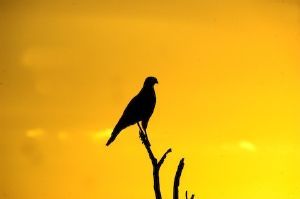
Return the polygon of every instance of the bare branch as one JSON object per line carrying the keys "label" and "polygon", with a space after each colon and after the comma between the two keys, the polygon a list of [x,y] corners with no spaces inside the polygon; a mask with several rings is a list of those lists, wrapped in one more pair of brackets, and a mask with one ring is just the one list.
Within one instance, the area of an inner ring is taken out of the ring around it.
{"label": "bare branch", "polygon": [[[186,191],[185,194],[186,199],[189,199],[188,195],[188,191]],[[193,193],[190,199],[194,199],[194,195]]]}
{"label": "bare branch", "polygon": [[173,199],[179,199],[178,194],[179,196],[179,192],[178,187],[179,187],[181,174],[184,167],[184,158],[182,158],[179,163],[175,176],[174,180],[173,195]]}
{"label": "bare branch", "polygon": [[153,175],[154,187],[155,195],[156,199],[162,199],[161,193],[160,190],[160,181],[159,174],[160,168],[167,156],[167,154],[171,152],[171,148],[167,150],[159,161],[159,163],[158,164],[157,159],[154,155],[151,149],[151,145],[146,132],[145,129],[144,131],[138,122],[137,124],[139,128],[139,133],[142,143],[145,147],[147,151],[152,164],[153,170]]}
{"label": "bare branch", "polygon": [[[173,150],[170,148],[168,149],[159,160],[158,162],[157,158],[154,155],[151,149],[151,146],[149,138],[148,140],[147,132],[141,127],[139,123],[137,123],[137,124],[139,128],[139,133],[142,143],[145,147],[146,149],[152,164],[153,170],[153,175],[154,187],[155,195],[156,199],[162,199],[162,198],[160,190],[160,182],[159,171],[167,156]],[[180,183],[180,179],[184,165],[184,158],[182,158],[179,163],[174,180],[173,195],[173,199],[179,199],[178,194],[179,196],[179,192],[178,188]],[[187,190],[185,194],[186,198],[187,199],[188,199],[188,195]],[[192,195],[190,199],[194,199],[194,195]]]}
{"label": "bare branch", "polygon": [[161,158],[158,163],[158,167],[162,167],[161,166],[164,162],[164,161],[166,158],[168,153],[172,152],[172,150],[170,147],[164,154]]}
{"label": "bare branch", "polygon": [[156,167],[157,163],[157,160],[154,155],[152,151],[150,146],[149,141],[145,136],[145,135],[140,129],[139,134],[143,144],[145,147],[148,153],[150,159],[152,163],[152,165]]}

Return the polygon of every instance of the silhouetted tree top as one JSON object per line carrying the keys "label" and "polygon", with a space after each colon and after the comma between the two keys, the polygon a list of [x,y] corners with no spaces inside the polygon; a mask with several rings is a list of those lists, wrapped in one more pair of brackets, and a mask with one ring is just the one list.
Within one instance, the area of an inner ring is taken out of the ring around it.
{"label": "silhouetted tree top", "polygon": [[142,128],[138,122],[137,124],[139,128],[139,133],[141,140],[147,151],[152,164],[153,170],[153,175],[154,185],[153,185],[155,193],[156,199],[160,199],[162,198],[160,188],[160,182],[159,173],[160,169],[166,158],[168,154],[168,153],[172,152],[171,148],[168,149],[159,160],[156,158],[151,149],[151,145],[146,132],[144,132]]}
{"label": "silhouetted tree top", "polygon": [[[121,117],[118,122],[114,128],[110,138],[105,145],[108,146],[114,141],[119,133],[124,129],[131,125],[136,123],[139,129],[139,135],[142,142],[147,152],[152,165],[153,173],[153,186],[155,194],[156,199],[162,199],[160,188],[160,177],[159,175],[160,169],[164,162],[168,154],[172,152],[171,148],[167,149],[160,159],[157,158],[152,151],[150,141],[147,134],[147,128],[149,120],[154,110],[156,102],[156,97],[154,87],[154,85],[158,83],[157,79],[154,77],[147,77],[141,90],[129,103],[125,109]],[[184,165],[184,158],[182,158],[179,163],[174,179],[173,195],[173,199],[179,199],[179,191],[180,179]],[[187,191],[186,193],[186,199],[188,199]],[[139,122],[143,123],[140,126]],[[190,198],[193,199],[194,195]]]}

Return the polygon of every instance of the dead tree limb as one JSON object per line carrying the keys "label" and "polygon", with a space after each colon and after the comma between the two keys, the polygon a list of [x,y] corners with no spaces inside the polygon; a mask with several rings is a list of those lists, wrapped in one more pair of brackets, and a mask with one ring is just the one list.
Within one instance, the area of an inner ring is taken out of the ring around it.
{"label": "dead tree limb", "polygon": [[156,157],[155,157],[151,149],[151,145],[147,135],[147,132],[142,129],[139,123],[137,123],[137,124],[139,128],[139,133],[142,143],[145,147],[147,151],[153,167],[153,173],[154,187],[155,195],[156,199],[162,199],[160,188],[160,181],[159,172],[162,165],[168,154],[168,153],[172,152],[171,148],[170,147],[158,161]]}
{"label": "dead tree limb", "polygon": [[182,171],[184,167],[184,158],[182,158],[179,163],[177,169],[174,180],[173,193],[173,199],[179,199],[179,192],[178,188],[180,183],[180,179],[182,172]]}
{"label": "dead tree limb", "polygon": [[[189,199],[187,190],[185,193],[185,195],[186,199]],[[194,195],[193,193],[190,199],[194,199]]]}

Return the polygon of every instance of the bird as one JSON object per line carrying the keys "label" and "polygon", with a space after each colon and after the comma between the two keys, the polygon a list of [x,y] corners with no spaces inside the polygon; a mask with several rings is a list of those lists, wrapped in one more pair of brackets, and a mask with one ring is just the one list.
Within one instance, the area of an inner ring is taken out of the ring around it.
{"label": "bird", "polygon": [[147,128],[150,117],[151,117],[155,107],[156,103],[156,96],[154,88],[154,84],[158,84],[158,81],[156,77],[150,76],[145,79],[145,80],[142,88],[136,96],[131,99],[131,100],[125,109],[122,115],[113,130],[109,139],[106,144],[106,146],[108,146],[114,141],[121,131],[130,126],[139,122],[142,122],[142,127],[145,132]]}

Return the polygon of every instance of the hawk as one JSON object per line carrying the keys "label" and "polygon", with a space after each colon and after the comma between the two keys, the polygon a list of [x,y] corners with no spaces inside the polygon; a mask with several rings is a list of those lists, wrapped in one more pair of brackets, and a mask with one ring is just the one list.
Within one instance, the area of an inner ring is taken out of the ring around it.
{"label": "hawk", "polygon": [[144,84],[142,88],[138,94],[131,100],[125,109],[121,117],[118,122],[114,128],[110,138],[109,139],[106,144],[106,146],[108,146],[114,141],[117,136],[121,131],[129,126],[139,122],[141,121],[143,130],[146,132],[149,120],[154,110],[156,102],[156,97],[154,87],[154,85],[158,83],[157,78],[150,76],[145,79]]}

